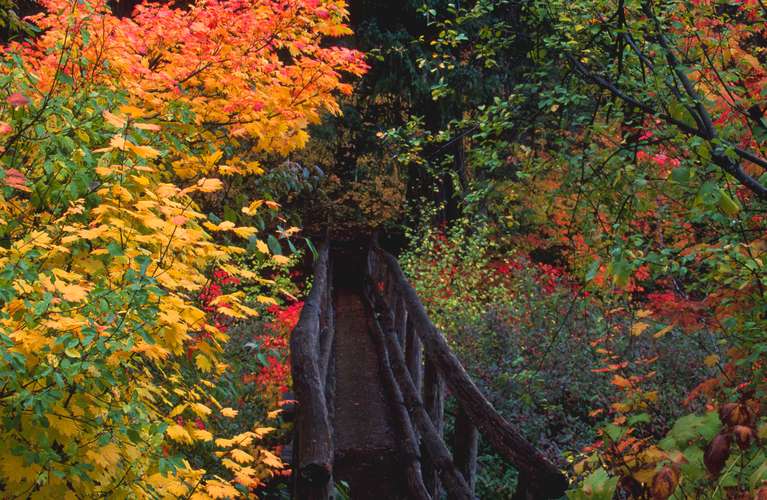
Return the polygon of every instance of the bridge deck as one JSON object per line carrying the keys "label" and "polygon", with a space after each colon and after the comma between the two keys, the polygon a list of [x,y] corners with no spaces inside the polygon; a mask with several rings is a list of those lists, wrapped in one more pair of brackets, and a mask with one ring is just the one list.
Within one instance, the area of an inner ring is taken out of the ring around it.
{"label": "bridge deck", "polygon": [[370,336],[371,325],[368,311],[359,293],[349,288],[335,290],[336,331],[335,360],[336,381],[335,396],[334,440],[336,452],[335,477],[350,484],[353,499],[390,498],[404,498],[404,493],[400,491],[402,483],[397,443],[392,425],[392,416],[380,378],[378,357]]}

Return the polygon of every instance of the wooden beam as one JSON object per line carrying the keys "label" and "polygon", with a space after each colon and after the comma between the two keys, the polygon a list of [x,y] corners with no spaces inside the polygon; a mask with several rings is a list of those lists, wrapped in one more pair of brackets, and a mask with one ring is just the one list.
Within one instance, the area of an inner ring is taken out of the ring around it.
{"label": "wooden beam", "polygon": [[321,368],[320,349],[320,319],[328,287],[329,244],[326,240],[319,249],[319,256],[315,264],[313,287],[303,306],[298,322],[290,338],[291,366],[294,392],[298,403],[296,423],[297,445],[296,493],[299,499],[328,499],[332,485],[333,444],[325,391],[326,367]]}

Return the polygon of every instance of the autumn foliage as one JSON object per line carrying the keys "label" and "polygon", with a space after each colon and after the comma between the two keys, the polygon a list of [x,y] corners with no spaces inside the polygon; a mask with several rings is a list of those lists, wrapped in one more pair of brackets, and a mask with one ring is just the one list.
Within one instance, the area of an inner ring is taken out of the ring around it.
{"label": "autumn foliage", "polygon": [[[199,199],[220,193],[233,176],[261,174],[257,154],[286,152],[304,145],[307,125],[319,122],[323,113],[338,113],[337,94],[350,92],[347,75],[359,75],[366,69],[359,53],[322,42],[327,38],[347,34],[345,4],[337,1],[201,1],[184,8],[155,4],[141,4],[131,18],[117,19],[102,1],[50,0],[32,21],[42,31],[33,39],[4,46],[0,71],[0,158],[3,184],[0,205],[0,292],[2,296],[0,346],[0,436],[5,444],[0,455],[0,483],[6,492],[36,498],[74,498],[108,496],[220,498],[245,495],[282,463],[258,443],[270,429],[256,426],[232,437],[216,435],[216,422],[237,415],[211,396],[216,379],[227,367],[219,355],[226,340],[226,318],[242,319],[258,313],[237,290],[204,300],[211,290],[210,277],[269,284],[255,273],[237,265],[232,259],[244,251],[240,242],[255,239],[264,259],[272,257],[254,229],[201,213]],[[186,450],[202,444],[211,447],[229,477],[211,476],[185,459]],[[263,201],[255,199],[242,212],[252,216]]]}

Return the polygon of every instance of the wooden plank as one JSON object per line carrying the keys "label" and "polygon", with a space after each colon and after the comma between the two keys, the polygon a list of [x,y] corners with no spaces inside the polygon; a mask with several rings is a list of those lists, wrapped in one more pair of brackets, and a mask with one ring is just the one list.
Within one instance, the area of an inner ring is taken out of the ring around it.
{"label": "wooden plank", "polygon": [[385,263],[397,285],[400,294],[406,301],[409,316],[413,322],[422,342],[428,359],[432,360],[438,368],[450,391],[456,398],[471,420],[495,450],[501,454],[517,469],[530,480],[531,490],[536,498],[560,498],[569,485],[565,476],[495,410],[492,405],[482,394],[468,375],[458,359],[450,349],[444,337],[429,319],[425,309],[414,289],[410,286],[396,259],[378,247],[375,252]]}

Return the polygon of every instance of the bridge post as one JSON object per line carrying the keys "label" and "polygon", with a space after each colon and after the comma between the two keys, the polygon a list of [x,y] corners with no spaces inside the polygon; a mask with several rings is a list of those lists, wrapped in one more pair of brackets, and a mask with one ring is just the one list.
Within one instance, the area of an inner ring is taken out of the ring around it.
{"label": "bridge post", "polygon": [[[439,437],[442,438],[444,433],[444,383],[436,366],[427,358],[424,367],[423,394],[424,405]],[[424,477],[426,485],[433,497],[440,498],[441,487],[438,474],[433,464],[427,454],[425,458],[424,469]]]}
{"label": "bridge post", "polygon": [[405,354],[407,366],[417,391],[420,395],[422,393],[423,379],[423,367],[422,346],[418,335],[411,321],[407,321],[406,327],[405,344]]}
{"label": "bridge post", "polygon": [[475,493],[479,433],[477,428],[471,421],[469,417],[459,403],[455,419],[454,434],[454,458],[456,465],[462,473],[472,492]]}

